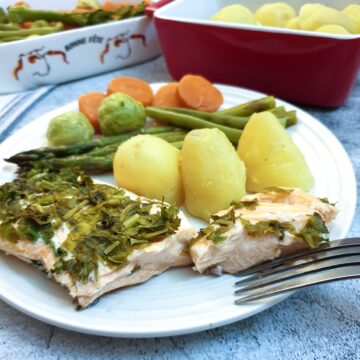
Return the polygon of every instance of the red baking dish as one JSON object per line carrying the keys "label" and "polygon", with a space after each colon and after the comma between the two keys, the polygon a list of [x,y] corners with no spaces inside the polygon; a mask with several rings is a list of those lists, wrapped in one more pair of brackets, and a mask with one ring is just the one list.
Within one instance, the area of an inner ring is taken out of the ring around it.
{"label": "red baking dish", "polygon": [[[346,99],[356,79],[360,66],[360,35],[333,35],[304,31],[210,21],[210,17],[223,7],[235,3],[240,3],[253,10],[270,1],[246,0],[241,1],[213,0],[177,0],[157,10],[154,15],[155,24],[168,68],[175,80],[189,73],[201,74],[214,82],[232,84],[254,89],[296,102],[326,107],[335,107],[341,105]],[[340,9],[355,1],[326,0],[321,3]],[[296,10],[309,1],[287,0]]]}

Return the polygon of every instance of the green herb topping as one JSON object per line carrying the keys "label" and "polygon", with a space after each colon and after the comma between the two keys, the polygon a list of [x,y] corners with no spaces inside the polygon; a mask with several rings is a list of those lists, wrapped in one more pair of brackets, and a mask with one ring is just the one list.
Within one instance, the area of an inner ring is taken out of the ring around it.
{"label": "green herb topping", "polygon": [[245,201],[232,202],[231,205],[235,208],[233,209],[238,209],[245,208],[249,210],[255,210],[256,208],[259,204],[258,199],[254,198],[256,199]]}
{"label": "green herb topping", "polygon": [[[53,272],[57,274],[65,272],[69,273],[74,282],[78,280],[85,283],[92,275],[97,278],[99,262],[111,267],[123,267],[127,262],[128,257],[135,249],[140,249],[175,233],[181,224],[177,208],[158,201],[143,202],[139,199],[131,200],[124,191],[108,185],[94,184],[90,178],[70,169],[56,170],[39,170],[33,169],[29,171],[23,171],[15,180],[0,187],[0,236],[8,241],[29,240],[33,242],[42,240],[51,246],[57,259]],[[60,247],[55,247],[53,241],[56,230],[65,224],[70,232]]]}
{"label": "green herb topping", "polygon": [[300,232],[295,235],[300,238],[311,248],[317,248],[322,241],[329,241],[329,231],[323,219],[319,213],[315,212],[308,220],[306,224]]}
{"label": "green herb topping", "polygon": [[329,198],[324,197],[326,198],[319,198],[320,201],[326,204],[328,204],[334,206],[336,205],[336,203],[332,203],[327,199]]}
{"label": "green herb topping", "polygon": [[199,240],[204,237],[216,244],[217,244],[227,239],[225,235],[234,225],[236,220],[239,220],[247,233],[251,237],[255,237],[267,234],[272,234],[278,236],[280,240],[283,240],[286,232],[294,236],[303,240],[310,248],[316,248],[321,242],[330,240],[328,236],[329,232],[322,217],[318,212],[314,212],[309,218],[301,231],[297,232],[294,227],[290,222],[280,222],[276,220],[260,221],[253,223],[241,216],[235,216],[235,209],[246,207],[248,209],[254,210],[258,204],[257,199],[252,202],[238,202],[231,204],[233,205],[229,211],[223,215],[213,215],[211,218],[213,221],[208,227],[201,229],[197,237],[192,240],[190,247],[196,243]]}
{"label": "green herb topping", "polygon": [[240,220],[244,228],[249,236],[254,237],[265,234],[271,234],[279,236],[280,241],[284,238],[285,230],[291,233],[295,233],[295,230],[291,223],[287,222],[280,222],[275,220],[265,221],[260,221],[254,224],[249,221],[245,219],[240,217]]}

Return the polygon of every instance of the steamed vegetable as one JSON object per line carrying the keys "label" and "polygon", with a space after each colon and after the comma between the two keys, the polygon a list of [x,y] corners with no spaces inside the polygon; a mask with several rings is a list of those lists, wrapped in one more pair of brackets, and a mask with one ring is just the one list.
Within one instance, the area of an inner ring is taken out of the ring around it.
{"label": "steamed vegetable", "polygon": [[56,117],[52,119],[48,127],[46,136],[50,146],[58,146],[80,144],[89,142],[92,138],[94,134],[94,129],[87,118],[79,112],[74,111],[70,111]]}
{"label": "steamed vegetable", "polygon": [[159,108],[151,107],[146,107],[146,115],[155,119],[164,121],[165,122],[174,125],[191,129],[212,128],[217,128],[221,130],[229,139],[229,140],[235,144],[237,144],[242,132],[241,130],[236,129],[226,126],[217,124],[204,120],[200,118],[184,114],[176,113]]}
{"label": "steamed vegetable", "polygon": [[157,126],[159,127],[147,128],[142,128],[133,132],[127,132],[129,133],[113,136],[105,137],[101,137],[85,144],[61,146],[56,148],[46,147],[25,151],[14,155],[8,159],[5,160],[20,165],[25,164],[30,161],[34,161],[53,158],[60,158],[87,153],[93,150],[99,150],[112,145],[118,145],[132,137],[141,134],[161,134],[165,133],[168,134],[179,130],[170,126]]}
{"label": "steamed vegetable", "polygon": [[117,185],[121,187],[146,197],[160,200],[164,199],[166,202],[173,203],[180,205],[183,201],[184,196],[179,164],[179,159],[180,151],[162,139],[149,135],[140,135],[132,138],[119,146],[114,158],[113,170]]}
{"label": "steamed vegetable", "polygon": [[[97,148],[79,155],[74,155],[62,157],[59,156],[55,157],[43,157],[33,160],[28,159],[24,161],[18,153],[17,159],[6,159],[10,162],[14,162],[23,167],[33,167],[52,168],[56,169],[63,168],[77,168],[89,173],[103,173],[112,170],[113,157],[119,145],[134,136],[133,132],[131,135],[125,134],[121,141],[119,139],[119,143]],[[182,131],[172,131],[168,132],[165,132],[154,134],[154,136],[158,137],[170,143],[182,141],[185,138],[186,132]],[[38,154],[34,154],[34,158]],[[83,145],[86,147],[87,143]]]}
{"label": "steamed vegetable", "polygon": [[300,150],[293,141],[290,136],[279,123],[275,116],[269,112],[263,112],[253,115],[244,130],[238,145],[237,151],[240,158],[244,161],[247,171],[247,178],[246,189],[250,192],[261,192],[265,189],[271,187],[293,187],[308,191],[314,185],[314,179]]}
{"label": "steamed vegetable", "polygon": [[218,112],[218,114],[237,116],[249,116],[256,112],[259,112],[275,108],[276,104],[275,98],[272,96],[268,96],[255,100],[249,101],[249,102],[238,105],[232,107]]}
{"label": "steamed vegetable", "polygon": [[129,77],[118,77],[111,80],[107,90],[107,94],[110,95],[116,93],[123,93],[128,95],[135,100],[141,103],[145,106],[149,106],[152,102],[153,98],[153,93],[151,88],[147,82],[135,78]]}
{"label": "steamed vegetable", "polygon": [[228,207],[232,201],[239,201],[245,193],[245,167],[243,163],[239,158],[234,148],[223,132],[217,129],[192,130],[185,138],[181,152],[181,171],[185,192],[185,204],[189,212],[193,215],[209,221],[210,215]]}
{"label": "steamed vegetable", "polygon": [[223,8],[210,18],[214,21],[231,22],[245,24],[256,24],[256,20],[254,15],[249,9],[242,5],[238,4],[234,4]]}
{"label": "steamed vegetable", "polygon": [[292,19],[286,24],[285,28],[296,30],[299,30],[300,28],[299,18],[297,17]]}
{"label": "steamed vegetable", "polygon": [[[0,7],[0,24],[10,23],[8,27],[0,28],[0,43],[26,39],[32,37],[44,35],[68,29],[92,25],[119,20],[135,16],[143,15],[146,7],[149,4],[145,1],[138,4],[134,4],[130,5],[124,4],[119,5],[116,9],[109,10],[102,8],[96,0],[80,0],[77,5],[76,9],[68,11],[58,11],[50,10],[32,9],[23,2],[16,3],[8,8],[8,14]],[[18,25],[18,29],[14,28]]]}
{"label": "steamed vegetable", "polygon": [[96,0],[78,0],[76,6],[77,9],[95,10],[101,9],[101,7],[100,3]]}
{"label": "steamed vegetable", "polygon": [[[220,112],[211,113],[182,108],[166,108],[166,107],[162,110],[169,111],[175,113],[187,115],[191,116],[217,124],[226,126],[231,127],[237,129],[243,129],[248,121],[250,117],[248,116],[237,116],[227,115]],[[281,124],[285,127],[293,125],[297,123],[296,115],[296,111],[287,111],[282,107],[278,107],[270,110],[279,120]]]}
{"label": "steamed vegetable", "polygon": [[330,7],[318,4],[306,4],[300,9],[299,16],[299,21],[301,29],[306,30],[315,30],[325,25],[331,24],[343,26],[345,29],[351,33],[356,33],[356,24],[347,16],[338,10]]}
{"label": "steamed vegetable", "polygon": [[331,34],[335,34],[350,35],[350,32],[346,30],[343,26],[331,24],[329,25],[324,25],[315,30],[318,32],[328,33]]}
{"label": "steamed vegetable", "polygon": [[79,111],[86,116],[93,126],[96,133],[100,133],[100,127],[98,114],[98,110],[102,101],[105,97],[104,93],[98,92],[90,92],[92,93],[87,93],[80,96],[78,100]]}
{"label": "steamed vegetable", "polygon": [[183,106],[183,104],[179,96],[178,91],[178,85],[176,82],[172,82],[163,86],[158,90],[154,96],[152,104],[153,106],[162,107],[174,107],[179,108]]}
{"label": "steamed vegetable", "polygon": [[356,33],[360,34],[360,5],[358,4],[351,4],[342,10],[342,13],[349,17],[353,22],[356,27]]}
{"label": "steamed vegetable", "polygon": [[138,129],[145,125],[145,113],[143,105],[127,95],[119,93],[114,93],[104,99],[101,103],[98,111],[99,121],[101,132],[105,135],[115,135]]}
{"label": "steamed vegetable", "polygon": [[61,11],[45,10],[31,9],[25,5],[20,5],[10,6],[8,9],[9,22],[19,23],[19,24],[30,21],[42,20],[60,22],[77,26],[84,26],[96,24],[114,20],[118,20],[132,16],[136,16],[144,13],[145,8],[147,5],[146,1],[133,5],[124,5],[113,11],[108,11],[101,9],[90,9],[87,11]]}
{"label": "steamed vegetable", "polygon": [[256,11],[255,15],[256,19],[261,25],[275,27],[285,27],[288,23],[288,22],[296,17],[296,13],[294,9],[289,4],[278,2],[280,3],[276,3],[266,4],[262,6]]}
{"label": "steamed vegetable", "polygon": [[211,112],[216,111],[220,107],[223,102],[223,97],[220,91],[210,82],[202,76],[192,75],[186,75],[181,78],[178,84],[178,94],[181,100],[188,108]]}
{"label": "steamed vegetable", "polygon": [[251,23],[264,26],[286,28],[296,30],[302,30],[344,35],[353,34],[360,34],[360,5],[356,4],[350,4],[341,11],[338,9],[318,3],[306,3],[302,5],[298,13],[296,13],[293,7],[284,2],[272,3],[264,4],[256,10],[255,14],[256,22],[247,21],[252,15],[251,11],[240,5],[233,5],[223,8],[210,19],[217,21],[224,21],[247,24]]}

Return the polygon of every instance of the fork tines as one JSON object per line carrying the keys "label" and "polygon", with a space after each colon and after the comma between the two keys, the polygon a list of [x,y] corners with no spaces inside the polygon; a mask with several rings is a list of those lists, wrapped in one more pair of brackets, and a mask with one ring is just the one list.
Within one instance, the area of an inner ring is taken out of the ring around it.
{"label": "fork tines", "polygon": [[256,300],[312,285],[332,281],[358,277],[360,276],[360,238],[350,238],[352,239],[339,240],[321,244],[318,248],[304,251],[277,259],[273,261],[257,266],[239,273],[238,276],[249,276],[244,279],[237,281],[235,285],[240,288],[235,293],[239,298],[234,302],[237,304]]}

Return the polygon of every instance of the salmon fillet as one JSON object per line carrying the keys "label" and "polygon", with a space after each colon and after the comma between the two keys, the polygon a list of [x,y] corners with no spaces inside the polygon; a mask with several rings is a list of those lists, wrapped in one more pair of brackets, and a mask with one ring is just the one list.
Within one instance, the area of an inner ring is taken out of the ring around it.
{"label": "salmon fillet", "polygon": [[[273,191],[245,196],[240,203],[218,213],[212,217],[209,228],[203,230],[193,242],[190,248],[190,254],[195,265],[194,270],[201,273],[208,272],[219,274],[223,271],[229,273],[235,273],[285,254],[297,251],[305,248],[310,245],[305,241],[312,241],[311,237],[312,233],[321,238],[316,241],[326,240],[327,232],[325,225],[336,215],[336,208],[327,202],[319,199],[298,189],[277,189]],[[320,232],[316,232],[317,227]]]}
{"label": "salmon fillet", "polygon": [[[184,214],[178,210],[175,220],[179,222],[175,232],[166,236],[159,236],[148,244],[135,245],[124,263],[118,265],[104,261],[100,258],[97,263],[96,271],[91,271],[86,279],[76,278],[65,269],[58,272],[57,268],[60,260],[64,263],[73,260],[75,256],[66,244],[70,235],[78,225],[64,222],[54,233],[50,242],[40,238],[35,241],[23,238],[10,241],[2,236],[4,232],[1,227],[2,223],[0,221],[0,249],[7,254],[15,256],[24,261],[38,266],[57,282],[68,289],[69,293],[79,308],[85,308],[102,295],[106,293],[119,288],[144,282],[150,278],[165,271],[171,267],[184,266],[192,263],[190,256],[186,250],[190,241],[197,233]],[[152,204],[148,214],[155,214],[161,211],[166,212],[170,205],[140,197],[123,189],[123,194],[130,199],[128,203],[139,201],[145,205]],[[87,204],[72,216],[85,216],[93,207]],[[23,200],[19,200],[23,209],[30,205]],[[113,226],[120,226],[120,219],[112,219],[114,222]],[[17,230],[17,222],[12,222],[13,227]],[[101,212],[102,203],[98,203],[99,208]],[[66,255],[60,256],[66,249]],[[111,198],[105,201],[110,202]]]}

